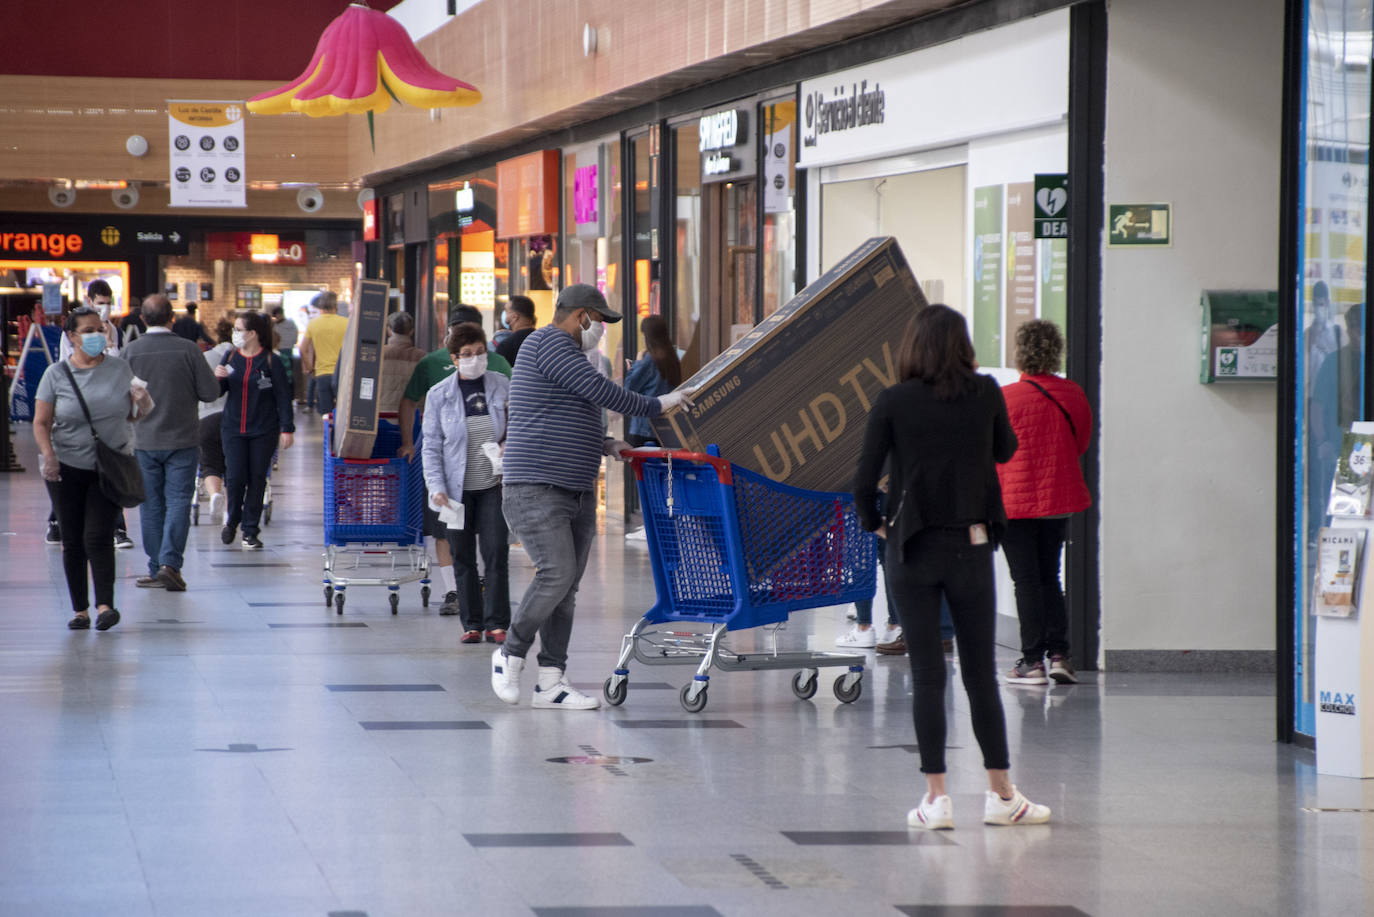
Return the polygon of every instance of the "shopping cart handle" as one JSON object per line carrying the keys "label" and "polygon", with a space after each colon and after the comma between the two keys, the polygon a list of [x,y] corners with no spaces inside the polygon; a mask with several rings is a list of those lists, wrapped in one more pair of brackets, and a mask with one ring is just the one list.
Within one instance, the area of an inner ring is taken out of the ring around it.
{"label": "shopping cart handle", "polygon": [[715,468],[719,482],[727,486],[733,486],[732,466],[728,460],[707,454],[685,450],[677,450],[652,447],[640,447],[628,450],[622,453],[632,465],[637,480],[642,479],[642,463],[648,459],[664,459],[708,464]]}

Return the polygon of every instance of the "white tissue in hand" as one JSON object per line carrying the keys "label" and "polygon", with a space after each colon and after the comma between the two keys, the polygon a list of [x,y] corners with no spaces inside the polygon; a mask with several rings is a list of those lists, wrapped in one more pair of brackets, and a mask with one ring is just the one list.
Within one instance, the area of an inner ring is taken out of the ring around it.
{"label": "white tissue in hand", "polygon": [[483,453],[492,465],[493,473],[498,476],[502,474],[503,465],[503,461],[499,444],[494,442],[488,442],[483,444],[481,448]]}
{"label": "white tissue in hand", "polygon": [[448,506],[440,506],[431,498],[429,502],[430,507],[438,513],[439,520],[449,529],[463,529],[465,516],[464,507],[461,501],[450,500]]}

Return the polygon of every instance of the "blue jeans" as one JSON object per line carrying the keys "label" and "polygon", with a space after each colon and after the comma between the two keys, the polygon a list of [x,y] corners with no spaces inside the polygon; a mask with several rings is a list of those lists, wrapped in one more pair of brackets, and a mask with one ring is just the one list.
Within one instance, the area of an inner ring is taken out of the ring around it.
{"label": "blue jeans", "polygon": [[[954,627],[948,601],[942,595],[940,617],[940,633],[942,641],[952,639],[954,635]],[[859,625],[872,626],[873,599],[862,599],[855,602],[856,620]],[[888,577],[884,576],[885,589],[888,611],[888,623],[890,627],[898,625],[897,604],[893,597],[891,581]],[[886,541],[880,538],[878,542],[878,556],[880,565],[886,568]]]}
{"label": "blue jeans", "polygon": [[[452,556],[462,624],[466,631],[508,629],[511,616],[508,563],[509,553],[509,534],[502,508],[502,487],[498,485],[484,490],[463,492],[462,499],[464,510],[464,529],[446,529],[446,537]],[[485,573],[485,593],[480,584],[476,554],[480,544]]]}
{"label": "blue jeans", "polygon": [[166,566],[178,571],[182,569],[190,524],[190,504],[194,497],[195,479],[199,456],[198,446],[172,450],[135,450],[145,483],[146,499],[141,508],[141,530],[143,546],[147,555],[150,574],[155,576],[160,566]]}
{"label": "blue jeans", "polygon": [[336,394],[335,389],[335,377],[331,375],[318,375],[313,378],[315,389],[314,400],[319,414],[324,415],[332,413],[335,407]]}
{"label": "blue jeans", "polygon": [[520,540],[537,571],[514,614],[505,645],[506,654],[524,659],[537,633],[542,648],[537,658],[539,666],[565,668],[573,620],[576,595],[596,530],[596,497],[594,491],[573,491],[551,485],[531,484],[508,484],[503,487],[503,509],[507,523]]}

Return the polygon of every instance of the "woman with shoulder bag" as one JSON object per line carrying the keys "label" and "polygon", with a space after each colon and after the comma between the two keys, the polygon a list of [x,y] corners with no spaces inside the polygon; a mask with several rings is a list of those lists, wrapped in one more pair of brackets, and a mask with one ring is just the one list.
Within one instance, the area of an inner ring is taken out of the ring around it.
{"label": "woman with shoulder bag", "polygon": [[[900,344],[899,383],[879,394],[869,416],[854,486],[855,508],[864,527],[886,535],[887,574],[899,611],[913,676],[913,718],[927,790],[918,807],[908,813],[908,826],[931,829],[954,828],[952,803],[946,792],[946,668],[940,637],[941,598],[946,598],[952,615],[963,682],[989,785],[984,801],[983,823],[993,825],[1039,824],[1049,821],[1050,808],[1030,802],[1010,781],[1008,744],[994,656],[995,612],[993,553],[1006,523],[995,466],[1010,459],[1018,446],[997,381],[979,373],[963,315],[943,305],[930,305],[915,313]],[[885,462],[890,460],[886,515],[878,509],[878,484]]]}
{"label": "woman with shoulder bag", "polygon": [[1022,657],[1004,677],[1008,684],[1046,685],[1051,679],[1061,685],[1077,682],[1070,658],[1067,610],[1060,580],[1060,561],[1070,515],[1085,509],[1092,503],[1078,459],[1089,447],[1093,418],[1086,396],[1078,384],[1057,376],[1065,344],[1056,324],[1038,319],[1021,326],[1015,334],[1015,361],[1021,380],[1004,388],[1010,422],[1020,444],[1014,457],[997,468],[1008,520],[1003,547],[1014,585],[1020,628]]}
{"label": "woman with shoulder bag", "polygon": [[[644,346],[644,350],[636,362],[630,366],[623,385],[628,390],[651,397],[664,395],[678,387],[683,382],[681,363],[670,337],[666,321],[660,316],[648,316],[641,322],[640,329]],[[626,440],[634,447],[638,447],[655,438],[649,418],[632,416],[628,420]]]}
{"label": "woman with shoulder bag", "polygon": [[133,422],[153,408],[146,384],[140,385],[126,361],[105,352],[108,342],[99,310],[84,306],[69,312],[63,327],[74,348],[71,358],[49,367],[41,379],[35,397],[34,435],[40,452],[40,466],[61,529],[64,571],[75,616],[67,623],[70,630],[90,629],[87,567],[94,590],[97,611],[96,630],[105,631],[119,623],[120,615],[114,604],[115,558],[114,538],[122,507],[107,495],[97,468],[98,447],[103,446],[132,458]]}
{"label": "woman with shoulder bag", "polygon": [[221,435],[226,468],[227,510],[221,537],[222,544],[231,544],[241,524],[243,549],[261,549],[263,545],[258,536],[268,474],[276,448],[287,449],[293,444],[294,424],[292,393],[282,362],[271,349],[272,331],[270,320],[260,312],[243,312],[236,318],[231,338],[234,348],[213,371],[227,396],[221,418]]}

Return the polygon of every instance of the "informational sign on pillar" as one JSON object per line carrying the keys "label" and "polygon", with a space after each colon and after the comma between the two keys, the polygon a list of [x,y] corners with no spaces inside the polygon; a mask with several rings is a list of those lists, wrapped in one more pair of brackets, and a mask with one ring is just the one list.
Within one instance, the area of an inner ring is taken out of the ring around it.
{"label": "informational sign on pillar", "polygon": [[172,207],[245,207],[244,109],[240,102],[208,101],[168,101],[169,125],[170,203]]}
{"label": "informational sign on pillar", "polygon": [[1068,173],[1037,173],[1034,179],[1035,224],[1034,229],[1034,239],[1056,239],[1068,237]]}

